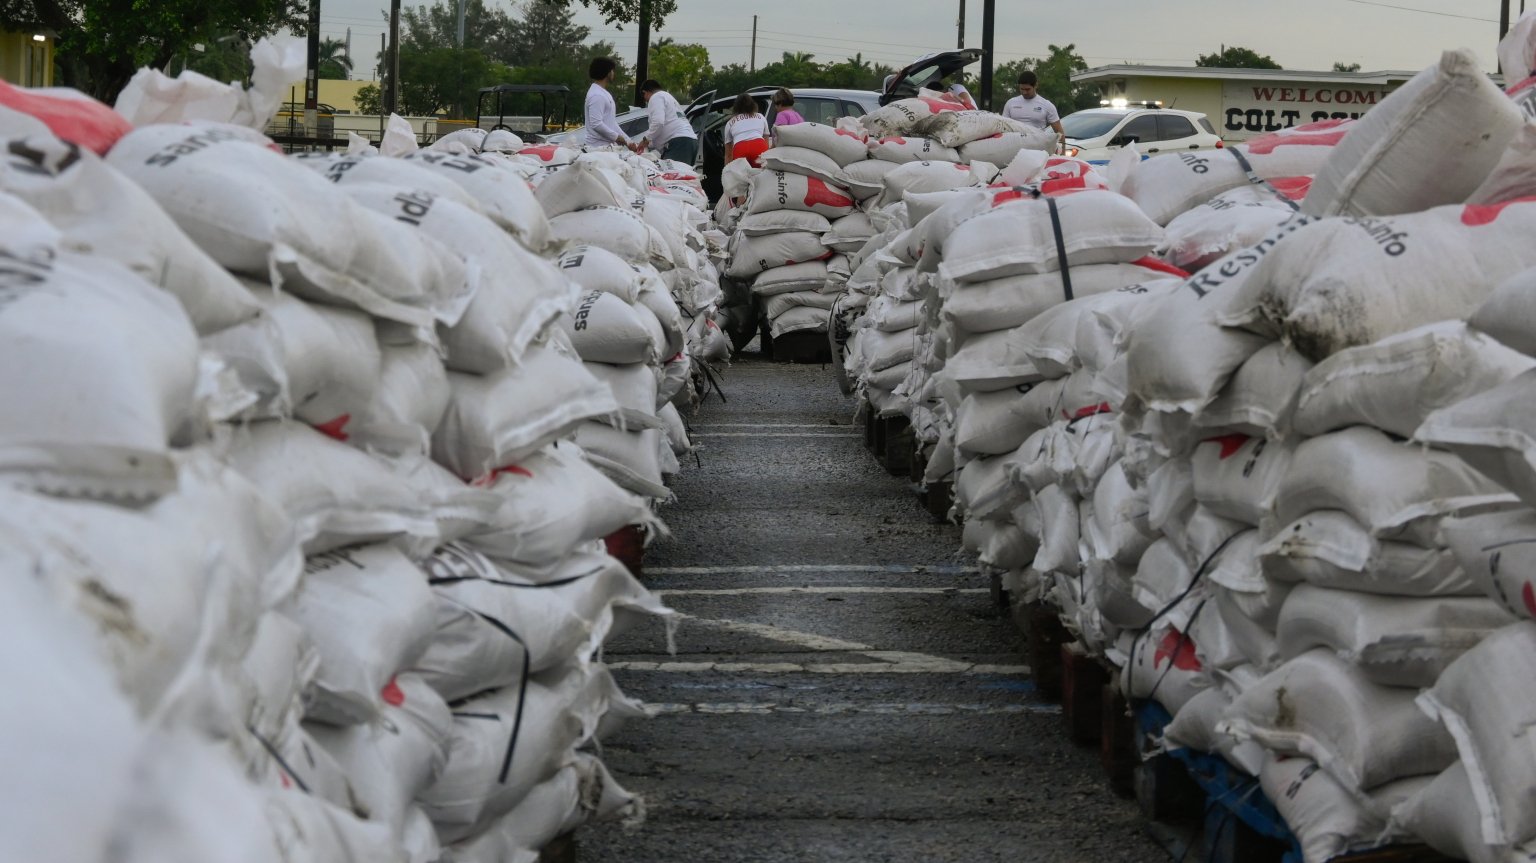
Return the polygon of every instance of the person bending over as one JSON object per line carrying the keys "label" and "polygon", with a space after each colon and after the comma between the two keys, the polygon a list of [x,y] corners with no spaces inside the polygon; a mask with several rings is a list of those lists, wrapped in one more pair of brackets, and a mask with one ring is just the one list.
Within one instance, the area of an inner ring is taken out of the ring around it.
{"label": "person bending over", "polygon": [[646,136],[634,147],[638,153],[648,148],[658,152],[662,158],[690,165],[694,164],[698,150],[697,136],[677,100],[653,78],[644,82],[641,87],[641,95],[647,108],[649,124]]}
{"label": "person bending over", "polygon": [[732,108],[733,115],[726,125],[724,136],[727,150],[726,163],[743,157],[754,167],[761,167],[759,156],[769,148],[769,128],[766,121],[759,111],[757,103],[751,95],[744,93],[738,96]]}

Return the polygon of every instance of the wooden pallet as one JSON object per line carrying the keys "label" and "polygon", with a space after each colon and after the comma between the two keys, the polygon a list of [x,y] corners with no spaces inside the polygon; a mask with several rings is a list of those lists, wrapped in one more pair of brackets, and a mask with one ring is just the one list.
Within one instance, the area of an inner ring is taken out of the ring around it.
{"label": "wooden pallet", "polygon": [[1098,744],[1103,733],[1105,721],[1102,691],[1109,681],[1109,672],[1076,641],[1062,644],[1060,648],[1062,675],[1061,691],[1062,715],[1069,738],[1075,743],[1082,745]]}
{"label": "wooden pallet", "polygon": [[1042,602],[1016,604],[1013,609],[1013,619],[1025,637],[1025,654],[1039,692],[1047,701],[1059,702],[1062,696],[1063,667],[1061,656],[1061,646],[1071,640],[1055,609]]}
{"label": "wooden pallet", "polygon": [[810,364],[829,364],[832,359],[830,346],[825,331],[800,331],[785,334],[770,340],[771,359],[777,363]]}

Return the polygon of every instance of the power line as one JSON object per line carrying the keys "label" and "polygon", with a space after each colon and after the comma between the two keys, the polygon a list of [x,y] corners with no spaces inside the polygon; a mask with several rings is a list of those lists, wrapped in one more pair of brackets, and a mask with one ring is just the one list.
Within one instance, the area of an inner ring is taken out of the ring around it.
{"label": "power line", "polygon": [[1491,23],[1498,23],[1496,19],[1445,12],[1397,5],[1369,0],[1346,0],[1350,2],[1365,5],[1438,16]]}

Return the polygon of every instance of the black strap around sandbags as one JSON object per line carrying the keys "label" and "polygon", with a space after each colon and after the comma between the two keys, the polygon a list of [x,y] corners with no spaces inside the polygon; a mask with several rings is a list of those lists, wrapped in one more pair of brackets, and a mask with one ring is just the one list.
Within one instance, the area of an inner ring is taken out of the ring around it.
{"label": "black strap around sandbags", "polygon": [[1267,181],[1258,176],[1247,157],[1238,148],[1226,148],[1226,152],[1230,153],[1247,176],[1251,184],[1261,186],[1269,191],[1286,204],[1294,211],[1299,211],[1300,207],[1295,201],[1275,188]]}
{"label": "black strap around sandbags", "polygon": [[1075,299],[1071,281],[1070,269],[1062,226],[1057,203],[1055,199],[1049,196],[1045,196],[1048,209],[1050,215],[1063,291],[1065,302]]}

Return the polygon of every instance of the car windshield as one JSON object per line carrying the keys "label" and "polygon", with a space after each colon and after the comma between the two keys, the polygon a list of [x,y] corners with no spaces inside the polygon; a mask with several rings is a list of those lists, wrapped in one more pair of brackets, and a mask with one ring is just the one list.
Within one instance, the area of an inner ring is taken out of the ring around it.
{"label": "car windshield", "polygon": [[1101,113],[1077,112],[1062,119],[1063,132],[1067,138],[1082,140],[1096,138],[1110,132],[1126,115]]}

